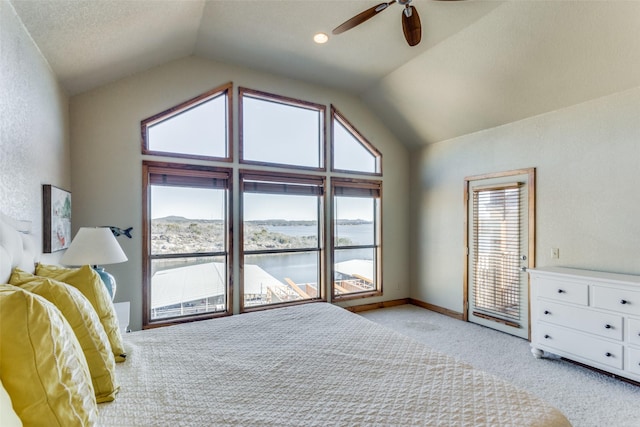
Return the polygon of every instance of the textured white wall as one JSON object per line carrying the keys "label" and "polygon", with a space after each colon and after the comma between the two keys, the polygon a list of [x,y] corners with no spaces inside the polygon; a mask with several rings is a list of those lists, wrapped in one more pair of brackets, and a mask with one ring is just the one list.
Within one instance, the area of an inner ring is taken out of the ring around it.
{"label": "textured white wall", "polygon": [[[70,189],[71,176],[70,149],[68,138],[68,97],[60,87],[55,77],[15,13],[11,4],[4,0],[0,0],[0,211],[13,218],[32,222],[32,232],[39,243],[42,239],[42,184],[51,184],[64,189]],[[61,253],[41,257],[42,262],[55,262]]]}
{"label": "textured white wall", "polygon": [[[213,88],[230,81],[234,83],[234,104],[237,103],[237,87],[242,86],[327,105],[333,103],[364,136],[382,152],[384,177],[383,228],[384,259],[383,268],[384,297],[353,301],[348,304],[405,298],[409,295],[408,229],[409,159],[407,151],[360,101],[342,93],[284,78],[192,57],[172,62],[103,87],[71,98],[70,106],[72,157],[73,168],[72,179],[74,228],[87,225],[114,225],[122,227],[134,226],[133,239],[118,238],[129,259],[126,263],[109,266],[108,270],[114,274],[119,283],[116,301],[131,301],[132,328],[136,329],[141,326],[142,276],[142,205],[141,162],[140,121]],[[237,278],[233,296],[237,307],[239,294]],[[237,143],[237,117],[234,116],[234,139]],[[237,268],[233,277],[240,277]],[[238,205],[238,198],[234,196],[234,204]],[[233,224],[239,224],[236,216]],[[168,159],[155,157],[160,161]]]}
{"label": "textured white wall", "polygon": [[[416,152],[413,158],[413,223],[416,239],[412,239],[412,297],[453,310],[461,312],[463,299],[463,235],[464,231],[463,180],[467,176],[531,167],[537,167],[537,219],[536,266],[556,265],[633,274],[640,274],[640,139],[640,87],[554,112],[439,143]],[[551,247],[560,248],[560,259],[551,259]]]}

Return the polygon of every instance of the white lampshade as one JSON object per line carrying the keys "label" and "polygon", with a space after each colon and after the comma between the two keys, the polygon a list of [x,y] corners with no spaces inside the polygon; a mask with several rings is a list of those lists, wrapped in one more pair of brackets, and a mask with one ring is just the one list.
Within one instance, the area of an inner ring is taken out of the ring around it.
{"label": "white lampshade", "polygon": [[118,243],[110,228],[106,227],[81,227],[77,233],[65,253],[60,259],[60,263],[70,266],[95,265],[104,265],[124,262],[128,260],[124,252]]}

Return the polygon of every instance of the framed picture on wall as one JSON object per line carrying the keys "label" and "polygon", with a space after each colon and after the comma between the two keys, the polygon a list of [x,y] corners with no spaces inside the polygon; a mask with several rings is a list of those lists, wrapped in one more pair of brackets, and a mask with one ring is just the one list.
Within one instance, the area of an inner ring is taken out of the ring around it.
{"label": "framed picture on wall", "polygon": [[67,191],[51,185],[43,185],[43,253],[50,253],[64,249],[70,245],[71,239],[71,193]]}

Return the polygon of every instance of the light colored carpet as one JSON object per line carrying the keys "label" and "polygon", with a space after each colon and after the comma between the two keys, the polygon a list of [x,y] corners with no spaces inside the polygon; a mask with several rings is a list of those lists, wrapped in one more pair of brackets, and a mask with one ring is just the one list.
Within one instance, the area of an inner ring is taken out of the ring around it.
{"label": "light colored carpet", "polygon": [[461,321],[412,305],[403,305],[395,307],[374,310],[358,313],[365,318],[388,327],[481,369],[499,376],[545,400],[563,412],[575,427],[640,427],[640,387],[559,359],[535,359],[530,352],[529,342],[488,328]]}

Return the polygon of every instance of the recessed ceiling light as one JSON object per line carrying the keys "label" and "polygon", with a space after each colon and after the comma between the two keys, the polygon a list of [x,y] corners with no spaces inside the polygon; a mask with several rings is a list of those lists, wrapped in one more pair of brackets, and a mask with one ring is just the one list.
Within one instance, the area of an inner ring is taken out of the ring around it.
{"label": "recessed ceiling light", "polygon": [[327,42],[329,38],[327,34],[323,33],[318,33],[313,36],[313,38],[314,42],[318,44],[323,44]]}

